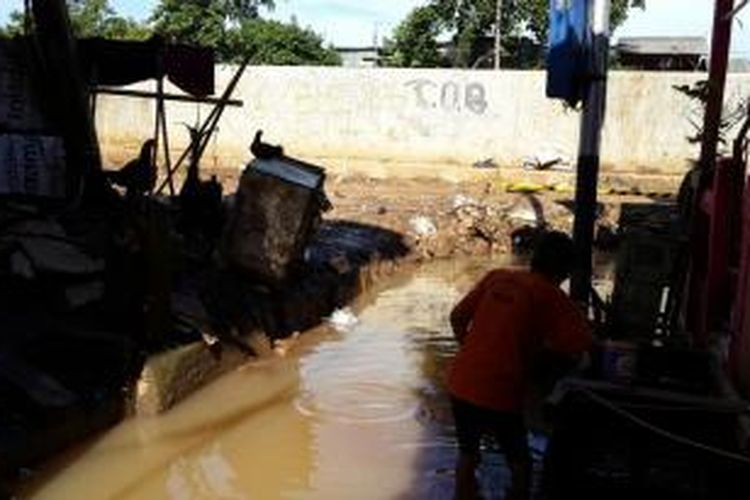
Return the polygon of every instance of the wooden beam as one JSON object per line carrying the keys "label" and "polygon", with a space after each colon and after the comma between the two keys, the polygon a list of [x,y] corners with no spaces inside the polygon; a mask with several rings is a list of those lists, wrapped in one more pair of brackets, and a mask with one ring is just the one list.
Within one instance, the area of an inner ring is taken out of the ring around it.
{"label": "wooden beam", "polygon": [[[244,106],[244,101],[234,99],[225,101],[220,98],[206,97],[203,98],[186,95],[163,93],[161,97],[165,101],[185,102],[189,103],[220,104],[227,106],[240,107]],[[107,87],[94,87],[91,91],[97,94],[131,97],[140,98],[155,99],[159,98],[159,94],[156,92],[120,89]]]}

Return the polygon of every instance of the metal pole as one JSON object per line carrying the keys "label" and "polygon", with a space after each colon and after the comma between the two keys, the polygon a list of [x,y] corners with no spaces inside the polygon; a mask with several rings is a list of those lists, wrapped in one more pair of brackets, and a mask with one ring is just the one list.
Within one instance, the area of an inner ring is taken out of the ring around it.
{"label": "metal pole", "polygon": [[585,97],[581,124],[575,205],[574,240],[576,251],[576,264],[571,282],[571,295],[578,302],[588,304],[590,298],[592,269],[592,249],[597,208],[597,190],[600,159],[601,131],[605,114],[609,44],[609,26],[610,0],[590,0],[590,15],[591,38],[589,86]]}
{"label": "metal pole", "polygon": [[731,15],[734,5],[734,0],[716,0],[714,14],[709,73],[709,83],[708,96],[704,121],[704,133],[700,158],[703,171],[704,183],[713,170],[715,164],[720,134],[720,125],[722,116],[725,87],[733,20]]}
{"label": "metal pole", "polygon": [[494,66],[495,70],[499,70],[501,66],[501,37],[502,5],[502,0],[496,0],[496,9],[495,32],[495,59]]}

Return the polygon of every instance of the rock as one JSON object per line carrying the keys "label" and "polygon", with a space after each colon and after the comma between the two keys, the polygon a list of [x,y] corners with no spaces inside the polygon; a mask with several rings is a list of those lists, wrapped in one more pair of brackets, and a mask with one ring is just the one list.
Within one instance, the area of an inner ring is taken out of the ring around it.
{"label": "rock", "polygon": [[64,241],[48,239],[41,237],[24,238],[18,242],[36,270],[42,272],[46,272],[76,275],[102,273],[106,267],[103,259],[94,259],[72,244]]}
{"label": "rock", "polygon": [[71,308],[78,308],[99,301],[104,297],[105,289],[104,283],[100,281],[91,282],[67,287],[65,291],[66,300]]}
{"label": "rock", "polygon": [[20,358],[8,352],[0,351],[0,379],[11,383],[19,388],[35,402],[43,407],[52,408],[60,408],[72,405],[76,401],[76,396],[53,377],[30,365]]}
{"label": "rock", "polygon": [[10,258],[10,270],[12,274],[27,279],[34,279],[35,274],[32,263],[28,257],[21,252],[14,252]]}

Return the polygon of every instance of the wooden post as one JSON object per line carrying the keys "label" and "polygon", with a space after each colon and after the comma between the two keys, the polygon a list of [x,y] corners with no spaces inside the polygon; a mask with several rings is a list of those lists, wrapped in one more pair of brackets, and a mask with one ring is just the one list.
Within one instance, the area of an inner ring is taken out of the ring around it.
{"label": "wooden post", "polygon": [[[249,58],[246,58],[242,63],[235,74],[218,102],[199,130],[198,136],[202,142],[197,152],[202,155],[209,138],[225,109],[240,79],[249,63]],[[192,146],[186,149],[172,168],[169,173],[171,175],[178,169],[189,155],[192,149]],[[156,191],[160,194],[166,186],[168,180],[165,180]]]}
{"label": "wooden post", "polygon": [[495,70],[499,70],[501,66],[501,56],[502,48],[501,44],[502,28],[502,0],[496,0],[495,37]]}
{"label": "wooden post", "polygon": [[171,158],[169,142],[169,134],[166,116],[165,102],[162,98],[161,103],[161,111],[160,115],[161,123],[162,138],[164,153],[165,170],[167,174],[167,179],[171,197],[175,195],[175,189],[172,171]]}
{"label": "wooden post", "polygon": [[86,88],[81,74],[76,41],[73,36],[65,0],[33,0],[32,7],[36,28],[35,35],[39,42],[43,56],[44,69],[55,110],[56,118],[62,131],[66,147],[68,176],[68,195],[76,198],[80,196],[82,184],[96,178],[95,174],[101,171],[101,159],[94,125],[91,118]]}

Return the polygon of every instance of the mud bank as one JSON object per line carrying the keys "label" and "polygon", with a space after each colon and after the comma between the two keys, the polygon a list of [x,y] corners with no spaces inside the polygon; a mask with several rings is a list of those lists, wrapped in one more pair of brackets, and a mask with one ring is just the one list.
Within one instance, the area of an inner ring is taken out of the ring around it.
{"label": "mud bank", "polygon": [[[236,300],[235,304],[226,306],[247,315],[245,338],[258,355],[271,350],[283,341],[315,326],[336,310],[345,306],[358,296],[372,287],[381,277],[389,275],[411,262],[409,248],[401,235],[392,231],[364,224],[341,221],[326,221],[308,249],[305,266],[286,285],[278,289],[260,288],[249,284],[243,276],[233,275],[220,276],[229,290],[226,297]],[[253,359],[230,347],[223,348],[218,353],[199,341],[152,356],[146,361],[136,386],[132,407],[133,412],[140,415],[154,415],[166,411],[201,387]]]}
{"label": "mud bank", "polygon": [[[4,497],[18,480],[60,453],[84,442],[132,414],[153,415],[164,412],[219,377],[255,359],[230,345],[211,346],[200,339],[187,343],[181,342],[146,358],[130,384],[123,387],[113,383],[106,392],[99,391],[95,380],[79,384],[81,393],[90,395],[60,411],[43,411],[35,421],[29,421],[22,411],[14,420],[14,410],[0,420],[0,497]],[[409,249],[401,235],[385,229],[353,222],[327,221],[321,227],[306,254],[305,262],[294,272],[289,282],[276,288],[263,287],[238,273],[228,272],[210,277],[222,283],[222,313],[228,316],[240,313],[244,315],[243,337],[251,339],[250,345],[257,355],[274,348],[277,341],[314,327],[335,310],[346,305],[383,276],[389,275],[406,263]],[[83,341],[79,345],[58,346],[52,350],[66,367],[80,357],[81,371],[89,374],[88,379],[115,369],[123,356],[119,350],[109,359],[94,359],[80,351],[88,343]],[[189,297],[179,307],[191,309]],[[92,367],[93,360],[98,368]]]}

